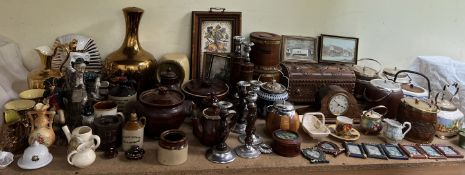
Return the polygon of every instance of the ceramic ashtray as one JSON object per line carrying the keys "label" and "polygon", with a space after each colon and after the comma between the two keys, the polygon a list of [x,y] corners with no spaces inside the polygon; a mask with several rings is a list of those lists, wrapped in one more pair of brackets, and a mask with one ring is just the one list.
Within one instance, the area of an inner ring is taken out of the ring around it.
{"label": "ceramic ashtray", "polygon": [[[326,137],[330,134],[330,130],[325,125],[325,115],[319,112],[314,112],[312,113],[305,113],[302,118],[302,126],[303,130],[313,138],[316,139],[320,139]],[[320,121],[317,117],[317,116],[321,116],[322,117],[322,121]]]}
{"label": "ceramic ashtray", "polygon": [[12,163],[14,159],[14,155],[12,153],[8,152],[0,151],[0,169],[5,169],[8,165]]}

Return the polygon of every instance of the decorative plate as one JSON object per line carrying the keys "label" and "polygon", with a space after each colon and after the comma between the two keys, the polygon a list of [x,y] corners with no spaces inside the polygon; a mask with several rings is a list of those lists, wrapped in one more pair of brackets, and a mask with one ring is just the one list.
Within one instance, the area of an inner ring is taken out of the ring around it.
{"label": "decorative plate", "polygon": [[328,125],[328,129],[329,128],[331,132],[330,135],[337,139],[344,141],[355,141],[359,139],[360,137],[360,133],[354,128],[353,127],[350,131],[350,135],[346,136],[341,136],[337,135],[335,131],[336,125],[334,124],[330,125]]}
{"label": "decorative plate", "polygon": [[[101,72],[102,66],[102,62],[100,54],[98,49],[94,40],[86,36],[75,34],[68,34],[56,38],[53,48],[64,45],[67,46],[74,39],[78,40],[76,50],[79,52],[73,52],[70,54],[70,58],[67,62],[62,68],[71,67],[70,62],[78,57],[82,57],[88,64],[86,70],[94,72]],[[66,59],[67,55],[64,49],[59,47],[57,50],[57,54],[52,58],[52,69],[60,69],[61,66]]]}

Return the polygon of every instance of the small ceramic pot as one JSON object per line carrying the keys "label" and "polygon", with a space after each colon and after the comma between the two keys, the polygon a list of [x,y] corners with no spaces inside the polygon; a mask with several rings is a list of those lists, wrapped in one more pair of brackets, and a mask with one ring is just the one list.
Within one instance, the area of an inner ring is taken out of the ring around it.
{"label": "small ceramic pot", "polygon": [[157,157],[159,162],[164,165],[178,165],[183,163],[187,161],[188,153],[188,143],[186,135],[183,131],[179,130],[167,130],[161,134],[159,144],[158,153],[158,157]]}
{"label": "small ceramic pot", "polygon": [[300,153],[300,147],[302,140],[298,133],[293,131],[278,129],[280,130],[275,130],[272,135],[273,141],[272,147],[273,151],[279,155],[287,157],[294,157],[299,155]]}

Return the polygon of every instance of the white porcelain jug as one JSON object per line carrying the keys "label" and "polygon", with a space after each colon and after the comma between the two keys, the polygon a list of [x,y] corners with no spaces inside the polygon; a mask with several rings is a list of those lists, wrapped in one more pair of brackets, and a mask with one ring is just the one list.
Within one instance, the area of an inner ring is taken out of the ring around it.
{"label": "white porcelain jug", "polygon": [[77,148],[77,149],[70,152],[67,157],[67,160],[69,164],[80,168],[84,168],[91,165],[95,160],[96,159],[96,155],[93,148],[92,150],[92,148],[94,144],[90,142],[85,142],[87,143],[80,144]]}
{"label": "white porcelain jug", "polygon": [[[383,124],[382,135],[388,143],[396,143],[400,142],[409,131],[410,131],[411,127],[411,123],[409,122],[405,122],[402,124],[399,122],[398,121],[386,118],[384,119],[383,120]],[[408,129],[404,132],[402,132],[402,129],[406,127],[408,124]]]}

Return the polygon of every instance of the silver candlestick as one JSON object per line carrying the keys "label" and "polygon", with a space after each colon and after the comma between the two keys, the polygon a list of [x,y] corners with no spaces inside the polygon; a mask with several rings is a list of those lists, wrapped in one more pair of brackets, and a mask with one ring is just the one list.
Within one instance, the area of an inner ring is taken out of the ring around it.
{"label": "silver candlestick", "polygon": [[[256,108],[256,103],[255,103],[258,97],[257,93],[254,91],[250,91],[249,90],[248,95],[246,98],[248,103],[247,102],[247,107],[255,106]],[[252,139],[252,145],[258,145],[262,143],[263,142],[260,136],[259,136],[254,133],[253,132],[251,137]],[[246,140],[247,134],[245,133],[243,134],[241,134],[238,139],[240,143],[245,143],[245,138]]]}
{"label": "silver candlestick", "polygon": [[237,84],[238,93],[239,99],[239,103],[237,108],[238,116],[239,117],[237,122],[235,125],[235,126],[232,131],[234,133],[240,134],[244,134],[246,129],[247,122],[246,118],[248,113],[247,102],[246,98],[248,90],[251,85],[249,82],[245,81],[239,81]]}
{"label": "silver candlestick", "polygon": [[[252,135],[254,134],[255,130],[255,122],[257,118],[257,107],[255,103],[251,103],[250,101],[247,105],[248,110],[247,121],[246,131],[245,144],[237,147],[235,149],[236,154],[240,157],[245,158],[256,158],[260,156],[261,152],[255,147],[253,145]],[[249,95],[247,99],[251,101],[255,98],[254,95]],[[250,92],[250,94],[257,94],[254,92]]]}

